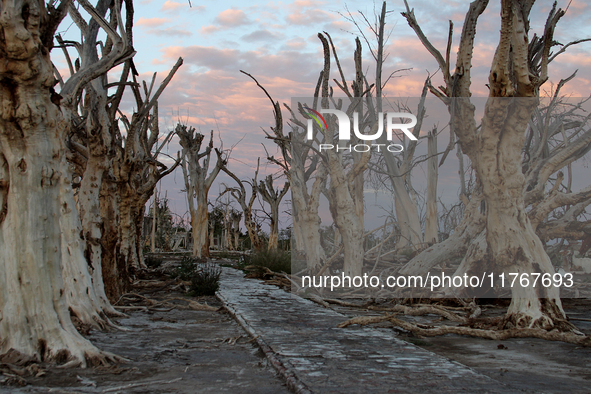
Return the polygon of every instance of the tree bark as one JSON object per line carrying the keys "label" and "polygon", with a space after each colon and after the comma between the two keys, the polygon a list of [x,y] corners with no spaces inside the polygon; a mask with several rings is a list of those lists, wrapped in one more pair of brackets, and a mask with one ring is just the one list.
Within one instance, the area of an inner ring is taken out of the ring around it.
{"label": "tree bark", "polygon": [[70,318],[71,311],[85,322],[96,319],[94,325],[105,324],[84,257],[82,243],[79,238],[80,222],[71,187],[71,177],[66,160],[65,139],[69,126],[59,106],[55,102],[53,68],[49,56],[54,31],[50,27],[55,28],[65,13],[61,6],[49,16],[43,3],[27,1],[3,2],[0,24],[2,30],[0,78],[0,150],[2,210],[0,214],[0,288],[0,355],[13,349],[43,361],[86,365],[88,361],[104,361],[106,354],[101,352],[77,332]]}
{"label": "tree bark", "polygon": [[200,152],[204,136],[196,132],[195,128],[179,124],[175,127],[175,132],[179,137],[183,149],[182,156],[182,167],[192,225],[193,246],[192,250],[193,256],[200,258],[209,256],[208,228],[208,203],[207,198],[210,187],[222,168],[226,166],[226,161],[219,150],[215,149],[217,160],[211,172],[207,174],[210,164],[211,155],[214,150],[213,145],[213,130],[211,134],[209,144],[204,150]]}
{"label": "tree bark", "polygon": [[289,182],[285,182],[283,189],[280,191],[274,189],[273,184],[273,179],[272,175],[268,175],[264,181],[260,181],[258,188],[258,191],[261,195],[263,199],[270,207],[271,211],[269,215],[270,221],[270,229],[268,245],[268,250],[276,250],[278,245],[279,223],[279,207],[283,198],[289,189]]}
{"label": "tree bark", "polygon": [[131,275],[129,271],[129,267],[121,251],[120,232],[120,205],[119,186],[111,177],[107,177],[103,182],[100,193],[100,206],[102,222],[101,229],[102,236],[101,241],[101,257],[103,277],[105,288],[105,292],[111,302],[116,302],[128,290],[131,280]]}
{"label": "tree bark", "polygon": [[429,157],[428,162],[428,179],[426,201],[426,210],[424,242],[428,245],[436,244],[439,238],[438,235],[437,199],[438,162],[437,157],[437,130],[435,129],[429,133],[428,144],[428,153]]}
{"label": "tree bark", "polygon": [[197,194],[197,208],[190,209],[192,230],[193,246],[192,250],[193,256],[201,258],[202,257],[209,257],[209,245],[208,232],[209,228],[208,223],[207,197],[203,191],[199,190]]}

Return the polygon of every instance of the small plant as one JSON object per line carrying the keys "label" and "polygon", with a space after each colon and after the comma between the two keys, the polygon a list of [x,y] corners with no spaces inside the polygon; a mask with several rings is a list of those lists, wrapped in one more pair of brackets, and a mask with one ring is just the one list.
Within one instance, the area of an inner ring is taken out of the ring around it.
{"label": "small plant", "polygon": [[191,276],[191,284],[189,289],[190,295],[195,296],[215,295],[215,293],[219,288],[219,280],[221,273],[221,268],[212,262],[207,262],[209,263],[202,264],[195,270]]}
{"label": "small plant", "polygon": [[186,281],[191,280],[192,275],[193,275],[197,268],[197,264],[201,262],[201,260],[197,258],[186,256],[181,260],[180,265],[173,270],[171,274],[170,273],[171,278],[179,278]]}
{"label": "small plant", "polygon": [[144,263],[150,268],[157,268],[163,263],[163,259],[159,257],[151,255],[149,255],[144,258]]}
{"label": "small plant", "polygon": [[243,262],[244,266],[252,266],[266,268],[274,272],[284,272],[291,275],[291,252],[278,249],[275,250],[263,250],[257,251],[249,255],[243,255]]}

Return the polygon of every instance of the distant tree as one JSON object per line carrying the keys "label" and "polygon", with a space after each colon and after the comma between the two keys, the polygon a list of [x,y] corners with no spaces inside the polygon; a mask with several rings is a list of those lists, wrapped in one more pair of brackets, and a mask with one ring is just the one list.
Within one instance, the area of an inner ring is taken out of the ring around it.
{"label": "distant tree", "polygon": [[278,244],[279,226],[279,207],[283,198],[289,190],[289,182],[285,182],[283,188],[280,190],[273,187],[273,175],[268,175],[263,182],[262,179],[256,189],[266,203],[270,205],[270,211],[268,214],[270,221],[270,229],[268,247],[269,250],[273,249],[277,249]]}
{"label": "distant tree", "polygon": [[[196,132],[195,128],[179,124],[174,128],[182,147],[182,167],[191,219],[193,243],[193,257],[209,257],[208,220],[208,194],[212,184],[219,173],[226,165],[227,161],[222,152],[213,146],[213,130],[211,134],[209,144],[201,151],[204,135]],[[217,159],[208,175],[211,157],[215,151]]]}
{"label": "distant tree", "polygon": [[[253,206],[257,196],[257,178],[259,169],[260,159],[259,158],[253,180],[251,181],[244,181],[240,179],[231,171],[226,166],[222,169],[237,183],[237,187],[226,187],[220,196],[226,193],[231,194],[239,204],[243,213],[245,226],[247,230],[251,243],[252,248],[256,250],[261,250],[264,245],[259,234],[260,232],[260,226],[255,219],[253,210]],[[248,196],[245,184],[249,184],[251,188],[250,198]]]}

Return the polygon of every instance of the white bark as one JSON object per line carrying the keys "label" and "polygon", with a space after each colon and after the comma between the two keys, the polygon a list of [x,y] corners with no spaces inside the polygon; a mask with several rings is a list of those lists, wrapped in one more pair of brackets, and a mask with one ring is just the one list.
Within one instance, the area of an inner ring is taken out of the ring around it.
{"label": "white bark", "polygon": [[104,360],[104,355],[77,332],[70,319],[70,309],[84,321],[100,325],[107,322],[100,315],[101,311],[79,239],[80,222],[71,187],[71,177],[66,160],[65,140],[69,125],[51,92],[54,81],[48,46],[51,42],[42,42],[40,37],[51,40],[57,24],[66,13],[62,6],[51,17],[37,2],[17,1],[2,4],[0,23],[3,37],[0,73],[4,83],[0,87],[0,186],[2,207],[0,221],[0,355],[12,349],[48,362],[69,362],[85,365],[87,361]]}
{"label": "white bark", "polygon": [[[523,173],[521,152],[524,146],[526,129],[538,100],[540,87],[546,80],[554,29],[564,12],[553,7],[547,20],[543,36],[530,46],[528,35],[530,7],[522,7],[515,2],[501,2],[501,34],[489,75],[490,97],[487,102],[480,131],[476,129],[475,108],[470,101],[470,71],[477,21],[489,2],[485,0],[478,0],[472,3],[466,16],[456,62],[456,74],[449,78],[449,64],[425,37],[408,5],[404,15],[425,46],[437,60],[444,74],[446,85],[439,90],[431,89],[438,97],[451,96],[453,100],[447,100],[452,118],[452,128],[458,138],[463,152],[469,156],[482,189],[484,200],[483,211],[486,218],[485,234],[479,236],[457,272],[488,272],[553,274],[554,270],[542,243],[536,234],[526,210],[526,180]],[[557,287],[512,286],[512,301],[506,317],[506,325],[510,327],[534,327],[571,329],[566,325]],[[558,154],[556,162],[566,162]],[[529,186],[535,192],[535,182]],[[543,176],[541,189],[546,184]]]}
{"label": "white bark", "polygon": [[300,157],[300,150],[294,143],[292,146],[292,162],[289,174],[291,189],[293,223],[296,244],[293,247],[296,256],[299,256],[306,261],[306,267],[312,272],[319,268],[326,259],[324,251],[321,245],[320,230],[320,225],[321,221],[318,212],[321,192],[324,188],[326,181],[326,169],[321,163],[315,174],[315,178],[310,192],[308,192],[304,167],[303,162]]}
{"label": "white bark", "polygon": [[239,250],[239,246],[240,226],[240,222],[242,217],[241,213],[233,210],[231,213],[231,218],[233,222],[233,242],[234,242],[233,246],[234,250]]}
{"label": "white bark", "polygon": [[426,210],[425,229],[424,240],[427,245],[438,243],[438,228],[437,205],[437,189],[438,171],[437,148],[437,131],[435,129],[429,133],[428,146],[428,153],[429,157],[428,162],[428,178],[426,202]]}
{"label": "white bark", "polygon": [[270,207],[270,212],[268,215],[270,219],[270,229],[268,247],[269,250],[277,249],[279,229],[279,207],[283,198],[289,189],[289,182],[285,183],[281,191],[273,189],[273,179],[272,175],[268,175],[264,181],[260,181],[257,189],[263,199]]}
{"label": "white bark", "polygon": [[[263,86],[250,74],[240,71],[253,79],[264,92],[271,102],[274,110],[275,126],[270,128],[275,136],[267,134],[269,138],[274,140],[281,151],[282,158],[278,159],[273,156],[268,157],[268,160],[280,166],[288,179],[291,189],[294,244],[292,246],[293,255],[296,260],[305,260],[308,271],[315,272],[326,258],[320,242],[320,218],[318,214],[319,200],[326,181],[326,169],[320,164],[317,169],[318,158],[312,160],[312,164],[306,163],[310,149],[304,145],[303,133],[298,131],[296,116],[292,111],[293,131],[290,138],[283,133],[283,119],[281,107],[279,102],[275,102]],[[315,177],[311,191],[308,191],[307,181],[311,178],[313,173]]]}
{"label": "white bark", "polygon": [[209,175],[210,158],[213,151],[213,130],[211,134],[209,143],[204,151],[200,152],[204,136],[196,131],[193,127],[177,124],[175,132],[179,137],[182,148],[182,167],[192,227],[193,249],[193,257],[209,257],[208,226],[208,204],[207,196],[212,183],[226,163],[219,150],[215,149],[217,160]]}

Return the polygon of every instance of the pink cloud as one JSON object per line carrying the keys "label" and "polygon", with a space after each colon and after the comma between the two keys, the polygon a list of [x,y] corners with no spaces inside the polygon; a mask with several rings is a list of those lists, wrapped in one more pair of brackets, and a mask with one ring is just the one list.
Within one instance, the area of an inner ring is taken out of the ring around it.
{"label": "pink cloud", "polygon": [[208,25],[206,26],[202,26],[201,28],[201,32],[205,34],[210,34],[215,32],[221,29],[221,27],[219,26],[212,25]]}
{"label": "pink cloud", "polygon": [[242,10],[236,9],[229,9],[219,13],[215,19],[215,22],[223,26],[227,26],[231,27],[238,26],[250,23],[246,15]]}
{"label": "pink cloud", "polygon": [[171,20],[168,18],[148,18],[140,17],[138,21],[136,23],[135,21],[135,26],[144,26],[153,28],[158,27],[164,24],[169,22]]}
{"label": "pink cloud", "polygon": [[181,3],[169,0],[166,0],[162,6],[161,11],[175,11],[182,7],[184,8],[188,8],[188,5],[184,3]]}

